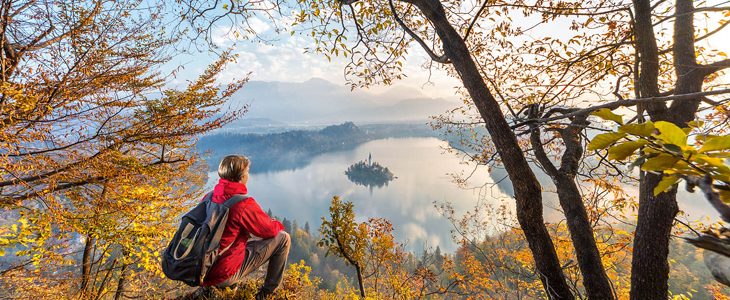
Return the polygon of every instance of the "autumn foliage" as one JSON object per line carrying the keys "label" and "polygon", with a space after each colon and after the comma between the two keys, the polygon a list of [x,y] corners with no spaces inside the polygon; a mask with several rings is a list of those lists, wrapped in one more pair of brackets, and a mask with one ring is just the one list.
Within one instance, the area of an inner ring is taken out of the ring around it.
{"label": "autumn foliage", "polygon": [[242,113],[239,109],[217,117],[222,104],[245,82],[239,80],[223,87],[214,82],[232,56],[225,53],[196,79],[181,89],[170,86],[170,77],[159,70],[175,53],[176,36],[164,32],[163,7],[151,7],[143,1],[99,1],[23,2],[5,1],[0,12],[2,16],[2,79],[0,83],[0,202],[4,224],[0,231],[0,246],[13,249],[6,253],[0,281],[3,296],[13,298],[62,298],[71,295],[92,299],[165,293],[157,287],[164,283],[159,276],[159,252],[173,231],[174,222],[200,195],[199,187],[204,177],[199,155],[193,151],[196,136],[221,126]]}

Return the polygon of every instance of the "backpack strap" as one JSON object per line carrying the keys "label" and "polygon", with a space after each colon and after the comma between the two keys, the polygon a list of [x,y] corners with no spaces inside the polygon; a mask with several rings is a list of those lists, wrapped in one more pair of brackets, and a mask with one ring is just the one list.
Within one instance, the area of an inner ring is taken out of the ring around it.
{"label": "backpack strap", "polygon": [[243,194],[237,194],[227,199],[223,204],[224,205],[229,208],[231,208],[237,204],[249,198],[247,195]]}
{"label": "backpack strap", "polygon": [[212,197],[213,193],[212,191],[208,193],[201,202],[212,201]]}
{"label": "backpack strap", "polygon": [[[229,198],[224,202],[222,204],[229,208],[231,208],[240,202],[245,200],[249,198],[247,195],[241,194],[237,194]],[[213,192],[209,192],[204,198],[202,202],[208,201],[212,201],[212,198]]]}
{"label": "backpack strap", "polygon": [[[247,195],[241,194],[237,194],[227,199],[223,204],[225,206],[229,208],[229,209],[236,205],[237,204],[249,198]],[[220,255],[227,251],[234,243],[233,241],[231,244],[230,244],[225,248],[219,252],[219,256]]]}

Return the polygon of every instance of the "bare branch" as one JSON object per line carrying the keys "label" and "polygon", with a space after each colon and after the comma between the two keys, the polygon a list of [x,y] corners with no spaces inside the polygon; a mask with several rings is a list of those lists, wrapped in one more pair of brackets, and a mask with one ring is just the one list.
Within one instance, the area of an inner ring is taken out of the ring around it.
{"label": "bare branch", "polygon": [[451,62],[445,54],[440,56],[434,53],[422,39],[409,28],[408,28],[400,18],[397,13],[392,0],[389,0],[389,5],[393,15],[396,21],[412,38],[418,42],[421,47],[425,50],[432,60],[437,62],[447,64]]}
{"label": "bare branch", "polygon": [[525,125],[533,123],[541,123],[568,118],[595,111],[600,109],[607,108],[613,110],[623,106],[624,107],[630,107],[645,103],[662,102],[679,100],[694,99],[705,96],[725,94],[730,93],[730,89],[724,89],[722,90],[710,91],[662,97],[656,97],[637,99],[629,99],[622,101],[617,101],[574,111],[570,113],[554,117],[529,120],[524,121],[511,126],[512,129],[518,128]]}
{"label": "bare branch", "polygon": [[467,29],[463,39],[465,41],[469,40],[468,39],[468,37],[472,30],[476,22],[479,18],[479,17],[482,12],[486,7],[489,2],[489,0],[485,0],[483,4],[480,8],[472,21]]}

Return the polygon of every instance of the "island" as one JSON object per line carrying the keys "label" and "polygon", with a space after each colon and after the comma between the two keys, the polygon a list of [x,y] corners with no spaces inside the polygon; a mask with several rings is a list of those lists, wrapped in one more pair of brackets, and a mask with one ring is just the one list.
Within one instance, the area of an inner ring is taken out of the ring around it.
{"label": "island", "polygon": [[345,172],[349,180],[359,185],[367,186],[372,188],[373,186],[380,187],[387,186],[388,182],[396,178],[392,172],[386,167],[381,166],[378,162],[372,162],[372,154],[370,154],[367,161],[361,161],[350,166]]}

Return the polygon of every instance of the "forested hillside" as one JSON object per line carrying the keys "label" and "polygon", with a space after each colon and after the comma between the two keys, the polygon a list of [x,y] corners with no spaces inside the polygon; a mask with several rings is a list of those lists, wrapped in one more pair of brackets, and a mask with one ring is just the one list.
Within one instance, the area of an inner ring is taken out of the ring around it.
{"label": "forested hillside", "polygon": [[352,149],[361,144],[372,140],[386,138],[417,137],[431,137],[438,136],[438,132],[432,130],[428,124],[422,123],[371,124],[362,126],[358,126],[351,122],[328,126],[320,130],[295,130],[279,133],[265,134],[243,133],[223,133],[208,135],[201,138],[197,143],[198,152],[202,154],[210,154],[206,158],[210,170],[217,170],[219,161],[228,154],[244,154],[253,162],[251,172],[254,173],[297,168],[307,165],[310,159],[315,155],[331,151]]}

